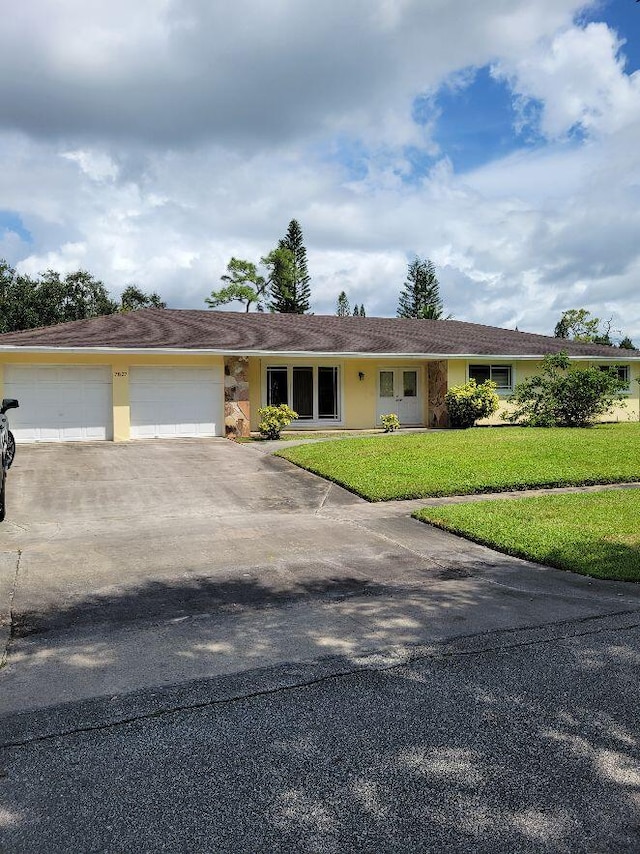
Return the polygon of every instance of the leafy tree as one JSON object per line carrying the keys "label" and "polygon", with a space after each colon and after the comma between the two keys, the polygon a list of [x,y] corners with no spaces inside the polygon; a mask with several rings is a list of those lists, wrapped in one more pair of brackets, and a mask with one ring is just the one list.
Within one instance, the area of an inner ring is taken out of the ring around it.
{"label": "leafy tree", "polygon": [[0,260],[0,333],[32,328],[45,324],[40,322],[40,314],[35,295],[35,284],[29,277],[17,274],[15,270],[4,260]]}
{"label": "leafy tree", "polygon": [[417,257],[408,267],[407,278],[399,297],[397,316],[403,318],[433,319],[438,320],[443,318],[443,303],[439,293],[439,283],[435,273],[435,267],[429,259],[421,259]]}
{"label": "leafy tree", "polygon": [[613,344],[610,337],[611,327],[611,320],[605,322],[605,329],[600,329],[601,319],[596,317],[592,317],[590,311],[582,308],[568,310],[563,313],[554,330],[554,336],[558,338],[569,339],[583,342],[607,345]]}
{"label": "leafy tree", "polygon": [[278,312],[303,314],[309,312],[310,302],[310,278],[307,267],[306,250],[303,241],[302,230],[297,220],[291,219],[285,237],[279,241],[278,249],[288,251],[292,257],[291,264],[287,263],[283,266],[276,264],[273,269],[270,289],[272,310]]}
{"label": "leafy tree", "polygon": [[477,420],[488,417],[497,411],[499,407],[499,398],[496,392],[497,384],[489,379],[478,385],[475,379],[469,379],[466,383],[451,387],[447,392],[445,396],[450,426],[455,429],[466,429],[474,426]]}
{"label": "leafy tree", "polygon": [[[345,291],[342,291],[339,295],[337,301],[336,311],[336,315],[342,317],[349,316],[351,312],[350,304]],[[354,309],[354,316],[357,312],[357,304]]]}
{"label": "leafy tree", "polygon": [[218,291],[212,291],[211,296],[205,299],[205,302],[211,309],[237,300],[244,304],[246,312],[250,311],[251,305],[255,304],[258,311],[263,311],[264,301],[268,283],[263,276],[258,273],[256,265],[249,261],[232,257],[227,266],[227,273],[221,276],[221,280],[228,284]]}
{"label": "leafy tree", "polygon": [[508,401],[516,406],[514,410],[501,416],[507,421],[533,427],[589,427],[616,403],[623,402],[626,384],[618,375],[616,369],[604,370],[594,366],[580,369],[572,368],[567,352],[544,356],[541,374],[527,378],[517,385]]}
{"label": "leafy tree", "polygon": [[626,336],[620,341],[619,348],[624,349],[635,349],[634,345],[632,341],[629,337],[630,336]]}
{"label": "leafy tree", "polygon": [[269,304],[270,311],[278,313],[302,313],[295,310],[297,302],[295,294],[295,259],[293,253],[288,249],[279,246],[260,260],[268,271],[267,284],[271,298]]}
{"label": "leafy tree", "polygon": [[[119,304],[111,300],[103,283],[86,271],[81,270],[68,274],[62,279],[56,271],[48,270],[41,276],[41,280],[37,287],[41,309],[45,315],[51,309],[51,323],[82,319],[116,313]],[[49,298],[54,300],[53,306],[48,306]]]}
{"label": "leafy tree", "polygon": [[86,271],[79,270],[61,277],[57,271],[47,270],[37,278],[19,274],[4,261],[0,261],[0,331],[5,332],[32,328],[114,313],[120,308],[117,303],[111,300],[103,283]]}
{"label": "leafy tree", "polygon": [[144,293],[136,284],[131,284],[126,286],[121,295],[119,311],[124,312],[133,311],[148,307],[159,308],[166,308],[166,303],[162,301],[159,295],[155,292],[148,294]]}

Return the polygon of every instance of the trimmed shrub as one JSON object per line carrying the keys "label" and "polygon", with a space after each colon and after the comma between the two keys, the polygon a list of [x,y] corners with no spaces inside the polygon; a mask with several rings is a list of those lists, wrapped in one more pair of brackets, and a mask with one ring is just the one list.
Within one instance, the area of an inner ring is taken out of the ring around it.
{"label": "trimmed shrub", "polygon": [[381,415],[380,418],[385,433],[392,432],[400,427],[400,423],[398,417],[395,413],[389,413],[391,414]]}
{"label": "trimmed shrub", "polygon": [[530,377],[518,384],[508,401],[516,406],[513,411],[502,415],[503,419],[523,426],[546,427],[590,427],[597,419],[611,409],[615,403],[623,403],[626,383],[618,377],[616,369],[602,370],[598,367],[572,368],[567,352],[544,356],[541,375]]}
{"label": "trimmed shrub", "polygon": [[297,418],[297,413],[284,403],[278,406],[270,406],[264,407],[258,410],[258,414],[260,418],[259,429],[261,434],[265,439],[276,440],[280,438],[280,434],[283,428],[289,425],[291,421]]}
{"label": "trimmed shrub", "polygon": [[479,384],[471,378],[467,383],[450,388],[444,397],[448,410],[450,424],[451,428],[464,429],[472,427],[479,419],[488,417],[499,409],[499,398],[495,390],[497,385],[489,380]]}

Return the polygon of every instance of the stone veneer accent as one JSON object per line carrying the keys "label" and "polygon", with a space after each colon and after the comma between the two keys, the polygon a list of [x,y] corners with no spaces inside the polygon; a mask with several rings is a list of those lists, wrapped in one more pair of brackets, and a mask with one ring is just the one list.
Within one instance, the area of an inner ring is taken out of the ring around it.
{"label": "stone veneer accent", "polygon": [[242,356],[224,356],[224,387],[225,401],[224,408],[225,434],[227,438],[232,439],[250,436],[250,414],[248,368],[248,357]]}
{"label": "stone veneer accent", "polygon": [[428,426],[432,428],[447,428],[449,424],[447,407],[444,399],[447,391],[447,363],[445,360],[429,361],[428,366]]}

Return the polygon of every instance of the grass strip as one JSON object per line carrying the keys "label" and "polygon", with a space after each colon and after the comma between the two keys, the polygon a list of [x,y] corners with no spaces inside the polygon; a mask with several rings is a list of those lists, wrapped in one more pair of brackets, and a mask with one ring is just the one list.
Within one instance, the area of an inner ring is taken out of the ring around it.
{"label": "grass strip", "polygon": [[413,514],[417,518],[508,554],[600,579],[631,581],[640,581],[640,489],[616,489],[599,492],[567,494],[492,500],[425,508]]}

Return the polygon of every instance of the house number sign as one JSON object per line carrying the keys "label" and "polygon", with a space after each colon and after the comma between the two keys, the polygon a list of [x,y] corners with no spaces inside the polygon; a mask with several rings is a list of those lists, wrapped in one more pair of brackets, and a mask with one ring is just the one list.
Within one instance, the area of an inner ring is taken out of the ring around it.
{"label": "house number sign", "polygon": [[123,370],[121,371],[116,371],[114,372],[114,376],[119,378],[123,378],[128,376],[128,372],[127,370]]}

